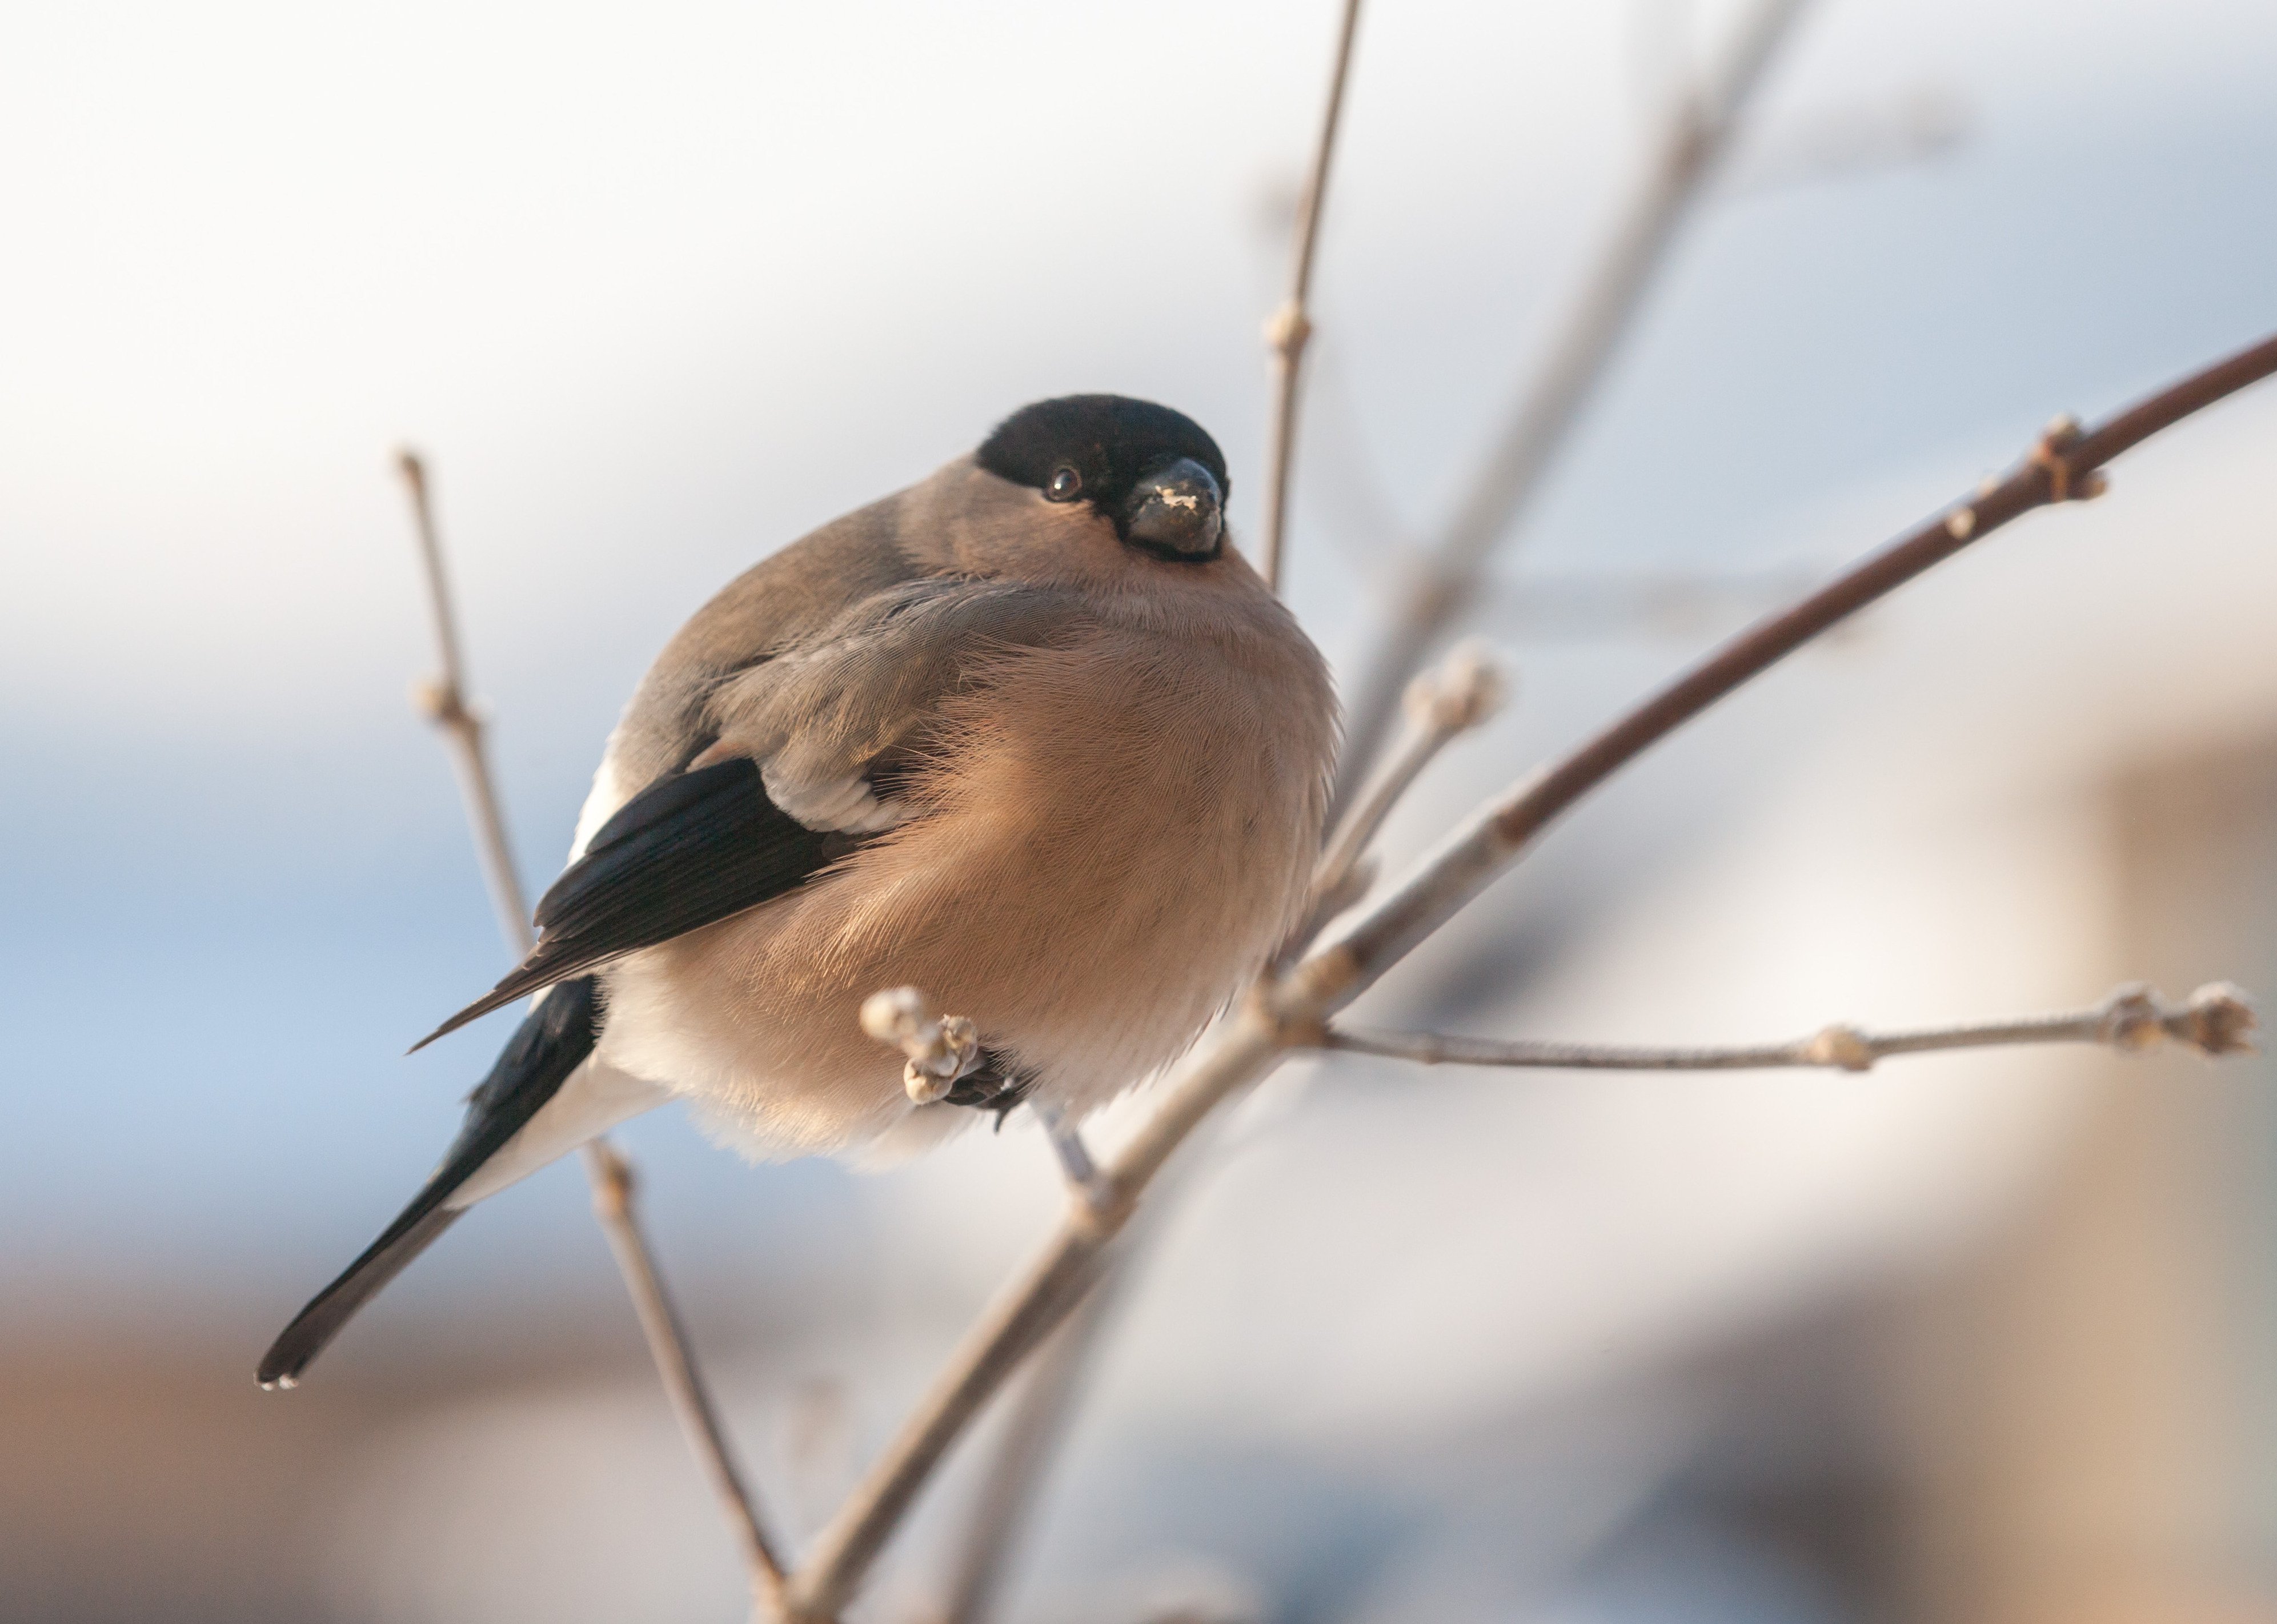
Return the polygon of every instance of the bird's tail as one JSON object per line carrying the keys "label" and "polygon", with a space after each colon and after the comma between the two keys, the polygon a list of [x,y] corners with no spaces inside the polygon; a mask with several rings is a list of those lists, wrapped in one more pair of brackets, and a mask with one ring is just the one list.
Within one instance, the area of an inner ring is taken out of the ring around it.
{"label": "bird's tail", "polygon": [[556,984],[527,1018],[489,1074],[470,1095],[466,1120],[443,1162],[412,1201],[369,1248],[305,1307],[271,1346],[256,1372],[263,1388],[290,1387],[348,1319],[446,1230],[465,1208],[450,1199],[516,1135],[590,1056],[598,1039],[601,1015],[596,980],[590,977]]}

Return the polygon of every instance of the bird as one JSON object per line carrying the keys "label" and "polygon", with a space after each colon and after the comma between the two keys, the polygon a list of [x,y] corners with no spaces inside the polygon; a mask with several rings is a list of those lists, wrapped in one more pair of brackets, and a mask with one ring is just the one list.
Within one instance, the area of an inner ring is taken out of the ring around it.
{"label": "bird", "polygon": [[[1048,1125],[1074,1122],[1177,1057],[1256,972],[1302,914],[1322,830],[1339,723],[1328,665],[1294,617],[1228,538],[1228,468],[1215,440],[1184,414],[1128,396],[1084,393],[1030,404],[926,478],[811,531],[730,582],[668,640],[610,734],[563,871],[536,908],[537,944],[511,972],[415,1047],[529,997],[532,1006],[479,1086],[440,1164],[397,1218],[289,1323],[257,1367],[263,1387],[290,1387],[351,1317],[468,1208],[640,1112],[680,1099],[710,1133],[764,1161],[819,1154],[888,1160],[921,1151],[974,1120],[1027,1105]],[[902,1056],[865,1035],[858,1014],[866,997],[909,986],[973,1023],[978,1059],[941,1101],[918,1104],[904,1085]]]}

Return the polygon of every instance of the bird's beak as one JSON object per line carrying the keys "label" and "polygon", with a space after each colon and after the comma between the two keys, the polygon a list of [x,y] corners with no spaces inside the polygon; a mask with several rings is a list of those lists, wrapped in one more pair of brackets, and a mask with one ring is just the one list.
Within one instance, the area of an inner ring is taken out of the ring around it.
{"label": "bird's beak", "polygon": [[1192,459],[1180,458],[1144,476],[1134,487],[1125,507],[1124,535],[1134,544],[1176,561],[1207,561],[1219,555],[1223,534],[1222,494],[1217,481],[1208,469]]}

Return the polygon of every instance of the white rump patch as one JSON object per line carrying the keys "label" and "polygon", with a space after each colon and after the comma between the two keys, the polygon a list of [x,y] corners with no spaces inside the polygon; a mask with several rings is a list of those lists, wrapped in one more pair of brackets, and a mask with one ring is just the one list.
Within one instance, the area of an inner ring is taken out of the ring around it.
{"label": "white rump patch", "polygon": [[905,818],[903,810],[877,796],[872,785],[857,774],[819,782],[781,774],[773,760],[762,766],[762,780],[771,801],[808,829],[872,834],[895,827]]}

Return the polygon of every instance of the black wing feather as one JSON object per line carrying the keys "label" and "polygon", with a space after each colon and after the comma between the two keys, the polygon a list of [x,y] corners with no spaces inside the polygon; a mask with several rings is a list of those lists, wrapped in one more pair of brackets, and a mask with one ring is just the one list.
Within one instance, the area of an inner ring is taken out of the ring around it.
{"label": "black wing feather", "polygon": [[482,1016],[558,981],[736,914],[783,894],[859,843],[857,837],[806,828],[769,800],[757,762],[739,757],[659,781],[634,797],[598,831],[583,856],[567,869],[540,901],[535,918],[542,936],[530,956],[489,994],[460,1011],[415,1046],[415,1050]]}
{"label": "black wing feather", "polygon": [[467,1117],[438,1168],[401,1214],[347,1269],[304,1308],[267,1352],[256,1372],[263,1386],[291,1385],[347,1320],[461,1215],[442,1204],[537,1113],[593,1050],[600,1025],[598,983],[590,977],[561,986],[526,1018],[484,1080],[469,1094]]}

